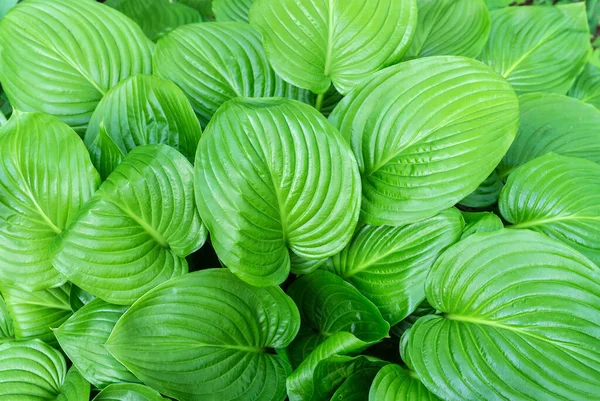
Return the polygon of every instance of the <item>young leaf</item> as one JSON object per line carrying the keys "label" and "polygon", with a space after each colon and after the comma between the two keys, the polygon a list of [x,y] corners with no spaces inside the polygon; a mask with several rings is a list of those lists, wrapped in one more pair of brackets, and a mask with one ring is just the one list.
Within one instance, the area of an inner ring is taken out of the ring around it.
{"label": "young leaf", "polygon": [[598,398],[597,386],[600,375],[600,344],[597,339],[600,335],[600,269],[580,254],[559,242],[531,230],[503,230],[471,235],[446,251],[436,263],[427,279],[426,288],[428,301],[443,315],[430,315],[419,319],[409,333],[407,349],[412,365],[427,388],[442,399],[454,401],[487,399],[524,400],[586,400]]}
{"label": "young leaf", "polygon": [[154,58],[154,70],[155,74],[172,81],[180,87],[188,97],[202,125],[206,126],[219,107],[228,100],[237,97],[286,97],[311,103],[312,99],[308,91],[297,88],[278,77],[271,67],[263,50],[259,33],[248,24],[236,22],[222,22],[224,23],[196,24],[180,27],[159,41],[156,48]]}
{"label": "young leaf", "polygon": [[178,151],[164,144],[141,146],[133,149],[102,185],[94,196],[79,213],[74,222],[53,244],[54,266],[80,288],[108,302],[121,305],[129,305],[150,289],[172,277],[187,273],[188,266],[185,257],[201,247],[206,238],[206,231],[197,212],[193,198],[193,166]]}
{"label": "young leaf", "polygon": [[525,164],[510,175],[506,186],[501,194],[499,204],[501,215],[509,222],[514,224],[513,228],[526,228],[540,232],[563,242],[582,253],[600,266],[600,165],[584,159],[561,156],[552,153]]}
{"label": "young leaf", "polygon": [[151,42],[147,40],[139,27],[116,10],[92,0],[63,0],[59,1],[29,0],[18,5],[3,19],[0,29],[0,39],[3,49],[0,55],[0,80],[13,106],[17,109],[25,111],[41,111],[55,116],[78,130],[84,130],[97,104],[110,88],[123,79],[136,73],[151,73]]}
{"label": "young leaf", "polygon": [[519,98],[521,121],[515,140],[496,170],[501,179],[505,179],[515,169],[533,159],[551,152],[566,156],[585,158],[600,164],[600,111],[593,106],[563,95],[537,93],[524,95]]}
{"label": "young leaf", "polygon": [[71,367],[66,374],[64,382],[61,388],[60,394],[56,397],[55,401],[89,401],[91,392],[90,385],[75,367]]}
{"label": "young leaf", "polygon": [[92,401],[164,401],[165,399],[156,391],[149,387],[138,384],[111,384],[99,393]]}
{"label": "young leaf", "polygon": [[12,319],[9,313],[5,302],[3,298],[0,293],[0,343],[14,340],[14,331]]}
{"label": "young leaf", "polygon": [[477,187],[478,188],[458,203],[461,205],[477,209],[490,207],[496,203],[504,184],[495,170]]}
{"label": "young leaf", "polygon": [[122,81],[109,91],[95,110],[85,135],[85,143],[91,155],[92,161],[104,179],[111,173],[129,151],[138,146],[149,144],[164,143],[177,149],[192,162],[201,133],[201,129],[193,110],[183,92],[171,82],[149,75],[136,75]]}
{"label": "young leaf", "polygon": [[103,388],[113,383],[126,382],[138,382],[138,379],[119,362],[104,348],[104,344],[109,337],[117,321],[128,308],[124,306],[111,305],[99,299],[95,299],[81,308],[57,329],[53,331],[62,349],[87,380],[96,387]]}
{"label": "young leaf", "polygon": [[464,224],[461,214],[457,209],[451,208],[432,218],[401,227],[379,226],[363,226],[355,234],[352,240],[344,250],[327,261],[324,268],[336,274],[353,285],[366,297],[375,304],[387,321],[392,325],[396,324],[413,312],[425,298],[424,283],[430,268],[441,253],[448,247],[460,239]]}
{"label": "young leaf", "polygon": [[417,0],[418,12],[418,21],[416,31],[410,47],[403,59],[409,59],[440,55],[450,55],[470,57],[474,58],[480,54],[487,40],[490,29],[490,15],[484,0]]}
{"label": "young leaf", "polygon": [[16,112],[2,129],[0,139],[0,220],[0,281],[4,284],[34,291],[62,284],[66,281],[52,265],[49,247],[54,239],[73,219],[76,213],[91,196],[100,184],[100,178],[90,161],[86,150],[76,133],[65,124],[50,116],[39,113],[26,113]]}
{"label": "young leaf", "polygon": [[425,401],[437,401],[441,400],[428,390],[421,382],[415,372],[409,371],[398,365],[390,364],[381,369],[374,378],[368,396],[368,401],[400,401],[404,400]]}
{"label": "young leaf", "polygon": [[518,100],[508,82],[482,63],[467,58],[444,56],[413,60],[380,72],[361,84],[337,106],[330,119],[350,143],[357,158],[362,178],[362,191],[361,220],[372,225],[404,225],[431,217],[452,206],[477,188],[492,172],[514,139],[518,124]]}
{"label": "young leaf", "polygon": [[292,369],[281,357],[267,352],[269,348],[285,347],[291,342],[298,330],[300,321],[298,311],[290,298],[278,287],[264,288],[253,287],[240,280],[226,269],[208,269],[175,278],[146,293],[119,320],[106,344],[107,349],[142,381],[166,395],[185,400],[222,401],[236,400],[261,401],[282,401],[285,397],[285,379]]}
{"label": "young leaf", "polygon": [[476,213],[463,212],[462,214],[466,224],[463,231],[461,239],[479,232],[488,232],[502,229],[504,226],[502,220],[498,216],[491,212],[474,212]]}
{"label": "young leaf", "polygon": [[250,11],[250,21],[261,32],[265,49],[276,72],[287,81],[318,94],[324,94],[333,84],[340,93],[346,94],[360,82],[374,72],[399,61],[408,49],[416,28],[417,10],[415,0],[382,0],[374,2],[359,0],[303,0],[256,0]]}
{"label": "young leaf", "polygon": [[296,254],[307,259],[324,259],[340,251],[350,240],[358,219],[360,196],[359,174],[352,152],[334,127],[312,107],[299,102],[281,98],[269,99],[240,99],[230,100],[217,112],[200,140],[195,165],[195,191],[198,208],[211,234],[212,244],[223,263],[242,279],[253,285],[260,286],[278,285],[286,279],[290,270],[289,248]]}
{"label": "young leaf", "polygon": [[489,39],[481,55],[481,60],[488,64],[509,81],[517,93],[542,92],[566,93],[573,82],[584,66],[591,51],[585,4],[578,3],[551,7],[507,7],[491,12],[492,25]]}
{"label": "young leaf", "polygon": [[577,78],[568,92],[569,96],[580,99],[580,100],[593,105],[597,108],[600,108],[600,50],[596,49],[581,73]]}
{"label": "young leaf", "polygon": [[14,287],[2,287],[2,293],[8,310],[12,318],[14,330],[15,338],[19,341],[34,339],[39,339],[53,346],[58,344],[52,332],[53,329],[59,326],[73,314],[69,302],[70,284],[68,283],[60,287],[47,289],[33,292],[19,289]]}
{"label": "young leaf", "polygon": [[213,4],[212,8],[215,15],[215,19],[218,21],[236,21],[248,23],[249,22],[248,18],[250,9],[255,0],[213,0]]}

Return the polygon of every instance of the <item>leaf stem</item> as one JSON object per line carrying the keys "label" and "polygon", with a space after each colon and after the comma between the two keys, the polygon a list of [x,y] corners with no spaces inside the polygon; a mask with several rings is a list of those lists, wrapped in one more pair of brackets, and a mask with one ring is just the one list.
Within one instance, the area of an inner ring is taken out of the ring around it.
{"label": "leaf stem", "polygon": [[0,127],[4,126],[3,125],[7,123],[7,119],[5,115],[4,115],[1,110],[0,113]]}
{"label": "leaf stem", "polygon": [[324,93],[320,93],[322,94],[318,94],[316,100],[315,107],[317,111],[321,111],[322,104],[324,99]]}

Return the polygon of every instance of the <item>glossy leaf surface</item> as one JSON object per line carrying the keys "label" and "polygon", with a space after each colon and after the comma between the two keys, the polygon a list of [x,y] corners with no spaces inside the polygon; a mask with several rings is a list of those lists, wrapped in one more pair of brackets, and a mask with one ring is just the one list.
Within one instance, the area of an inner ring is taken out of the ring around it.
{"label": "glossy leaf surface", "polygon": [[100,392],[92,401],[163,401],[164,399],[158,392],[149,387],[138,384],[112,384]]}
{"label": "glossy leaf surface", "polygon": [[231,21],[248,22],[250,8],[254,2],[254,0],[213,0],[213,4],[212,8],[215,15],[215,19],[218,21]]}
{"label": "glossy leaf surface", "polygon": [[577,98],[598,108],[600,108],[600,50],[595,50],[593,54],[588,61],[588,62],[569,90],[569,96]]}
{"label": "glossy leaf surface", "polygon": [[504,226],[502,220],[495,214],[491,212],[472,212],[474,213],[463,212],[462,214],[466,224],[463,230],[462,237],[460,238],[464,238],[470,235],[480,232],[488,232],[502,229]]}
{"label": "glossy leaf surface", "polygon": [[368,397],[368,401],[438,401],[439,399],[422,384],[414,372],[409,371],[398,365],[391,364],[384,367],[378,372],[371,385]]}
{"label": "glossy leaf surface", "polygon": [[3,298],[0,293],[0,343],[14,340],[14,330],[13,325],[12,318],[9,313],[5,302]]}

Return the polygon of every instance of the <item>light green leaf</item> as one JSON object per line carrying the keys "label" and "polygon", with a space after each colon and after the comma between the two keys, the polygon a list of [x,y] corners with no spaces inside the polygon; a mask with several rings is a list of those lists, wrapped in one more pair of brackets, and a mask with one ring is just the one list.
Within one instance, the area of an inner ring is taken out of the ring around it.
{"label": "light green leaf", "polygon": [[3,298],[0,293],[0,343],[14,340],[14,332],[12,319],[9,313],[5,302]]}
{"label": "light green leaf", "polygon": [[4,46],[0,56],[0,80],[13,106],[21,111],[39,111],[54,115],[76,129],[84,130],[96,106],[106,92],[119,81],[131,75],[151,72],[151,42],[146,39],[142,31],[130,20],[115,10],[91,0],[63,0],[59,1],[29,0],[18,5],[3,19],[0,29],[0,42]]}
{"label": "light green leaf", "polygon": [[594,107],[581,101],[561,95],[537,93],[520,96],[519,101],[520,105],[521,121],[520,127],[514,142],[497,169],[499,176],[504,179],[516,168],[535,158],[551,152],[566,156],[585,158],[600,164],[600,111]]}
{"label": "light green leaf", "polygon": [[450,55],[472,57],[478,56],[486,42],[490,31],[490,15],[484,0],[417,0],[418,12],[418,19],[417,28],[409,50],[405,55],[405,59],[442,55]]}
{"label": "light green leaf", "polygon": [[85,143],[100,174],[105,179],[122,160],[124,156],[135,147],[148,144],[164,143],[177,149],[192,162],[201,133],[201,129],[193,110],[183,92],[171,82],[149,75],[137,75],[122,81],[109,91],[99,104],[93,115],[85,135]]}
{"label": "light green leaf", "polygon": [[410,332],[407,349],[413,366],[427,388],[441,398],[448,401],[479,400],[598,400],[598,378],[600,374],[600,284],[600,269],[576,251],[541,234],[529,230],[503,230],[471,235],[446,251],[438,260],[427,279],[426,290],[429,302],[444,314],[427,316],[418,320]]}
{"label": "light green leaf", "polygon": [[2,129],[0,137],[0,236],[0,281],[4,284],[35,291],[64,283],[65,279],[52,267],[49,247],[54,239],[73,219],[76,213],[91,196],[100,184],[100,177],[93,167],[86,150],[76,133],[65,124],[50,116],[39,113],[26,113],[16,112]]}
{"label": "light green leaf", "polygon": [[81,289],[75,285],[71,285],[69,297],[69,302],[72,310],[75,312],[82,308],[85,305],[92,301],[95,297],[87,292]]}
{"label": "light green leaf", "polygon": [[112,383],[127,382],[138,382],[139,380],[131,373],[104,348],[104,344],[109,337],[117,321],[128,308],[124,306],[111,305],[99,299],[95,299],[81,308],[57,329],[53,331],[62,349],[73,363],[90,383],[97,387],[102,388]]}
{"label": "light green leaf", "polygon": [[0,20],[4,17],[9,10],[17,4],[18,0],[3,0],[0,4]]}
{"label": "light green leaf", "polygon": [[377,374],[371,386],[368,398],[369,401],[406,401],[410,400],[419,401],[437,401],[440,399],[430,392],[420,381],[418,377],[414,372],[406,370],[398,365],[390,364],[382,368]]}
{"label": "light green leaf", "polygon": [[432,217],[450,207],[475,190],[492,172],[514,139],[518,124],[518,100],[508,82],[482,63],[462,57],[441,56],[415,60],[381,71],[360,85],[337,106],[330,119],[350,143],[357,158],[362,178],[362,191],[361,220],[372,225],[403,225]]}
{"label": "light green leaf", "polygon": [[504,228],[503,222],[498,216],[491,212],[463,212],[462,214],[466,224],[463,231],[461,239],[479,232],[488,232],[498,230]]}
{"label": "light green leaf", "polygon": [[112,384],[100,392],[92,401],[161,401],[165,400],[158,392],[149,387],[138,384]]}
{"label": "light green leaf", "polygon": [[22,341],[32,339],[39,339],[53,346],[58,344],[51,330],[56,328],[62,324],[72,313],[69,302],[70,284],[68,283],[60,287],[37,291],[33,292],[7,286],[2,288],[2,293],[5,300],[7,309],[12,317],[15,337],[17,340]]}
{"label": "light green leaf", "polygon": [[303,0],[256,0],[250,11],[250,21],[261,32],[265,49],[276,72],[284,79],[299,87],[306,88],[315,93],[324,94],[333,84],[340,93],[346,94],[360,82],[373,73],[400,60],[409,47],[416,28],[417,10],[415,0],[383,0],[372,2],[361,0]]}
{"label": "light green leaf", "polygon": [[299,314],[291,299],[278,287],[264,288],[253,287],[240,280],[226,269],[208,269],[175,278],[148,292],[126,312],[118,322],[106,344],[107,349],[142,381],[166,395],[191,401],[282,401],[285,397],[285,379],[290,372],[290,366],[281,357],[267,352],[269,348],[287,347],[299,329]]}
{"label": "light green leaf", "polygon": [[476,190],[460,201],[460,205],[478,209],[490,207],[496,203],[504,184],[495,171],[478,186]]}
{"label": "light green leaf", "polygon": [[120,11],[138,24],[149,39],[156,41],[177,27],[183,25],[201,22],[202,18],[199,12],[193,8],[181,3],[174,2],[171,0],[107,0],[105,4]]}
{"label": "light green leaf", "polygon": [[541,232],[566,244],[582,253],[600,266],[600,165],[584,159],[561,156],[552,153],[525,164],[510,175],[499,201],[500,211],[505,220],[513,224],[512,228],[525,228]]}
{"label": "light green leaf", "polygon": [[202,125],[206,126],[219,107],[228,100],[237,97],[286,97],[303,101],[308,103],[312,102],[312,96],[308,91],[297,88],[278,77],[271,67],[263,50],[259,33],[247,24],[236,22],[224,22],[207,24],[195,24],[178,28],[158,42],[154,57],[154,73],[177,84],[188,97]]}
{"label": "light green leaf", "polygon": [[71,367],[67,373],[60,393],[56,398],[56,401],[89,401],[91,392],[90,385],[75,367]]}
{"label": "light green leaf", "polygon": [[489,39],[481,55],[481,59],[504,76],[512,85],[517,93],[542,92],[566,93],[573,82],[584,66],[591,51],[585,5],[584,2],[553,7],[536,6],[532,7],[507,7],[491,12],[492,25]]}
{"label": "light green leaf", "polygon": [[195,166],[195,191],[198,208],[211,234],[212,244],[223,263],[242,279],[253,285],[260,286],[278,285],[286,279],[290,270],[289,248],[297,255],[307,259],[324,259],[340,251],[350,240],[358,219],[360,196],[359,174],[351,150],[333,126],[313,108],[300,102],[280,98],[270,99],[242,99],[230,100],[217,112],[200,140]]}
{"label": "light green leaf", "polygon": [[393,326],[412,313],[425,298],[424,283],[430,268],[441,253],[448,247],[460,239],[464,224],[461,214],[457,209],[451,208],[432,218],[401,227],[381,226],[363,226],[355,234],[353,238],[344,250],[327,261],[324,268],[336,274],[353,285],[366,297],[374,303],[388,322]]}
{"label": "light green leaf", "polygon": [[188,267],[185,257],[201,247],[206,238],[206,231],[198,215],[193,198],[193,166],[178,151],[164,144],[141,146],[133,149],[102,185],[93,197],[80,212],[71,226],[59,236],[53,245],[54,266],[80,288],[108,302],[121,305],[129,305],[150,289],[170,278],[187,272]]}
{"label": "light green leaf", "polygon": [[255,0],[213,0],[212,10],[213,10],[216,21],[232,21],[249,22],[248,17],[250,8]]}
{"label": "light green leaf", "polygon": [[581,73],[577,78],[568,92],[569,96],[580,99],[580,100],[593,105],[598,108],[600,108],[600,50],[596,49]]}
{"label": "light green leaf", "polygon": [[204,20],[213,20],[214,16],[212,10],[212,0],[173,0],[178,3],[184,4],[200,12],[201,15]]}

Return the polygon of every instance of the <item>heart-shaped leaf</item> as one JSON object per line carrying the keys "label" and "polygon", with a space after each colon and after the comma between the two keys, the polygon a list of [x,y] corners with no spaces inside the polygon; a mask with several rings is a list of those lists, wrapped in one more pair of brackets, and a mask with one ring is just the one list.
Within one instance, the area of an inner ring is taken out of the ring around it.
{"label": "heart-shaped leaf", "polygon": [[600,50],[596,49],[581,73],[577,78],[568,92],[569,96],[577,98],[598,108],[600,108]]}
{"label": "heart-shaped leaf", "polygon": [[312,102],[312,95],[308,91],[297,88],[278,77],[271,67],[264,52],[261,42],[260,34],[248,24],[237,22],[224,22],[222,23],[196,24],[180,27],[159,41],[156,48],[154,58],[154,73],[177,84],[187,95],[202,125],[206,126],[219,107],[228,100],[237,97],[286,97],[307,102]]}
{"label": "heart-shaped leaf", "polygon": [[435,217],[401,227],[379,226],[363,226],[355,234],[352,240],[344,250],[327,261],[324,268],[336,274],[353,285],[366,297],[374,303],[388,322],[392,325],[396,324],[413,312],[425,298],[424,283],[430,268],[441,253],[448,247],[460,239],[464,224],[461,214],[457,209],[451,208]]}
{"label": "heart-shaped leaf", "polygon": [[442,399],[452,401],[491,399],[496,400],[583,400],[598,399],[598,380],[600,369],[600,269],[576,251],[541,234],[529,230],[503,230],[471,235],[446,251],[436,263],[427,279],[426,290],[428,301],[443,314],[421,317],[409,332],[407,349],[411,363],[426,387]]}
{"label": "heart-shaped leaf", "polygon": [[432,217],[450,207],[475,190],[492,172],[514,139],[518,124],[518,100],[508,82],[482,63],[468,58],[443,56],[413,60],[377,73],[361,84],[336,107],[330,119],[350,143],[358,161],[362,182],[361,220],[373,225],[403,225]]}
{"label": "heart-shaped leaf", "polygon": [[121,305],[129,305],[150,289],[172,277],[187,273],[188,266],[185,257],[201,247],[206,238],[206,232],[195,207],[193,197],[193,167],[185,157],[169,146],[160,144],[141,146],[133,149],[102,185],[91,200],[83,208],[67,231],[61,234],[53,246],[55,267],[82,289],[108,302]]}
{"label": "heart-shaped leaf", "polygon": [[255,0],[213,0],[213,4],[212,8],[215,15],[215,19],[218,21],[236,21],[248,23],[250,9]]}
{"label": "heart-shaped leaf", "polygon": [[502,220],[498,216],[491,212],[463,212],[462,214],[466,224],[463,231],[461,239],[479,232],[488,232],[502,229],[504,226]]}
{"label": "heart-shaped leaf", "polygon": [[361,81],[376,71],[399,61],[407,50],[413,37],[416,25],[417,11],[415,0],[380,0],[375,2],[360,0],[256,0],[250,11],[250,22],[261,32],[265,49],[276,72],[287,81],[318,94],[324,94],[333,84],[340,93],[346,94]]}
{"label": "heart-shaped leaf", "polygon": [[491,29],[489,39],[480,56],[481,60],[490,65],[509,81],[517,93],[542,92],[566,93],[569,88],[586,63],[591,50],[585,4],[584,2],[553,7],[510,7],[494,10],[491,14]]}
{"label": "heart-shaped leaf", "polygon": [[281,357],[267,352],[269,348],[285,347],[291,342],[298,330],[300,321],[298,311],[291,299],[278,287],[264,288],[253,287],[240,280],[226,269],[208,269],[175,278],[148,292],[126,312],[118,322],[106,344],[107,349],[143,382],[165,394],[179,399],[211,401],[247,400],[258,401],[282,401],[285,397],[285,379],[292,369]]}
{"label": "heart-shaped leaf", "polygon": [[39,113],[26,113],[16,112],[2,129],[0,140],[0,230],[0,281],[5,285],[17,286],[31,291],[35,291],[62,284],[66,280],[52,266],[49,248],[54,239],[73,219],[76,213],[91,196],[100,184],[100,178],[90,161],[88,154],[76,133],[64,123],[50,116]]}
{"label": "heart-shaped leaf", "polygon": [[5,302],[3,298],[0,293],[0,343],[14,340],[14,330],[13,325],[12,318],[9,313]]}
{"label": "heart-shaped leaf", "polygon": [[183,92],[171,82],[149,75],[137,75],[124,80],[111,89],[100,102],[93,115],[85,135],[85,143],[92,157],[92,161],[104,179],[111,173],[129,151],[138,146],[149,144],[164,143],[177,149],[192,162],[201,133],[201,129],[193,110]]}
{"label": "heart-shaped leaf", "polygon": [[584,159],[561,156],[552,153],[527,163],[511,174],[500,197],[499,205],[502,216],[516,228],[525,228],[541,232],[578,250],[600,266],[600,165]]}
{"label": "heart-shaped leaf", "polygon": [[404,369],[398,365],[390,364],[381,368],[375,377],[370,388],[368,399],[370,401],[400,401],[404,400],[425,401],[439,401],[439,398],[430,392],[420,381],[418,377],[415,373]]}
{"label": "heart-shaped leaf", "polygon": [[56,116],[77,130],[84,130],[97,104],[110,88],[123,79],[134,74],[151,72],[151,43],[136,24],[112,8],[91,0],[63,0],[59,1],[29,0],[18,5],[3,19],[0,29],[0,39],[3,49],[0,55],[0,80],[14,108],[24,111],[39,111]]}
{"label": "heart-shaped leaf", "polygon": [[253,285],[260,286],[278,285],[286,279],[290,270],[289,247],[296,255],[309,259],[324,259],[340,251],[349,241],[357,222],[360,205],[360,188],[358,170],[351,150],[333,126],[313,108],[300,102],[281,98],[269,99],[240,99],[230,100],[217,112],[200,140],[195,165],[195,191],[198,209],[210,232],[212,244],[223,263],[242,279]]}
{"label": "heart-shaped leaf", "polygon": [[164,401],[165,399],[156,391],[149,387],[138,384],[112,384],[100,392],[92,401]]}

